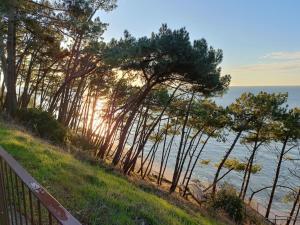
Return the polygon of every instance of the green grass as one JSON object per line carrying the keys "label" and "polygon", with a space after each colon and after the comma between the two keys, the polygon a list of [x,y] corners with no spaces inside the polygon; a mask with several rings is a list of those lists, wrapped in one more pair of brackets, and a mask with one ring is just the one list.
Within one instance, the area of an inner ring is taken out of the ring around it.
{"label": "green grass", "polygon": [[0,145],[4,148],[30,172],[55,198],[84,224],[91,224],[95,225],[106,224],[122,224],[126,225],[135,224],[160,224],[164,225],[187,224],[222,224],[211,218],[206,217],[198,213],[189,213],[148,191],[142,189],[125,178],[100,166],[94,166],[76,159],[71,155],[64,152],[56,147],[48,144],[43,141],[17,129],[9,127],[0,122]]}

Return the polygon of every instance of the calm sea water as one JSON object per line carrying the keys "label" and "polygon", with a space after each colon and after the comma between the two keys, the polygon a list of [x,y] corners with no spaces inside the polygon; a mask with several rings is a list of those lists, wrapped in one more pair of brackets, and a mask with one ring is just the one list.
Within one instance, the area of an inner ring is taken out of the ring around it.
{"label": "calm sea water", "polygon": [[[215,101],[219,104],[225,106],[229,105],[231,103],[243,93],[248,92],[256,93],[263,91],[270,93],[288,93],[288,107],[300,107],[300,86],[279,86],[273,87],[231,87],[224,96],[216,98]],[[277,160],[276,151],[273,149],[262,147],[257,154],[255,163],[262,165],[262,170],[258,173],[252,175],[249,187],[249,191],[248,194],[265,186],[271,185],[273,180]],[[219,162],[231,143],[229,140],[227,143],[222,143],[212,140],[207,145],[199,161],[204,160],[211,160],[210,165],[202,165],[199,162],[194,172],[194,178],[198,179],[205,182],[212,182],[216,169],[214,165]],[[300,182],[290,175],[288,168],[293,166],[290,161],[284,161],[281,172],[279,184],[290,185],[292,186],[300,183]],[[283,201],[282,198],[288,191],[278,188],[276,194],[273,206],[272,208],[281,212],[285,212],[290,210],[290,204]],[[242,180],[243,174],[238,172],[232,172],[223,180],[235,186],[239,190]],[[238,143],[231,156],[243,160],[250,154],[246,147]],[[261,204],[266,205],[269,194],[268,190],[267,190],[256,195],[255,200]],[[173,149],[168,167],[172,171],[174,165],[177,149]],[[289,152],[290,157],[296,156],[298,151]]]}
{"label": "calm sea water", "polygon": [[[259,93],[261,90],[269,93],[288,93],[288,99],[287,103],[290,108],[296,107],[300,107],[300,86],[273,86],[271,87],[231,87],[223,97],[216,98],[215,101],[219,104],[225,106],[230,104],[244,92],[251,92],[255,94]],[[259,151],[255,163],[262,165],[262,170],[257,174],[252,175],[249,192],[250,195],[253,190],[257,190],[265,186],[271,185],[274,177],[277,158],[277,152],[273,149],[269,149],[262,147]],[[220,161],[220,156],[228,146],[215,141],[210,143],[202,157],[204,159],[210,159],[214,162]],[[290,161],[284,161],[279,182],[280,184],[293,186],[300,183],[300,181],[291,175],[288,169],[294,167]],[[290,205],[283,200],[283,197],[287,191],[279,188],[277,190],[274,204],[272,208],[276,210],[287,211],[290,209]],[[200,166],[200,164],[195,173],[197,178],[211,181],[215,171],[215,168],[207,166]],[[241,184],[242,173],[234,172],[230,174],[225,180],[239,188]],[[248,154],[248,150],[242,145],[238,144],[234,150],[232,157],[236,157],[243,160]],[[256,195],[256,200],[262,204],[266,204],[266,200],[269,196],[268,189]],[[299,150],[296,149],[288,154],[290,156],[299,158]]]}
{"label": "calm sea water", "polygon": [[236,86],[234,87],[230,87],[228,91],[224,95],[223,97],[219,97],[215,99],[216,102],[221,105],[226,106],[230,104],[243,93],[246,92],[251,92],[255,94],[260,93],[258,92],[264,91],[270,93],[288,93],[288,103],[289,107],[300,107],[300,86],[254,86],[240,87]]}

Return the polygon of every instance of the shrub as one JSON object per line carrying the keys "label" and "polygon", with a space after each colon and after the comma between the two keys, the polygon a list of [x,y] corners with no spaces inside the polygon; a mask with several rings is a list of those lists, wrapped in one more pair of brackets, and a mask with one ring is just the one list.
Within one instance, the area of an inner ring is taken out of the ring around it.
{"label": "shrub", "polygon": [[224,184],[218,192],[214,200],[213,199],[212,205],[213,209],[218,210],[224,210],[236,223],[240,223],[244,220],[245,216],[245,207],[243,201],[238,197],[235,189],[231,186],[227,184]]}
{"label": "shrub", "polygon": [[84,151],[92,151],[96,149],[96,147],[91,141],[91,140],[86,137],[85,136],[73,133],[70,133],[69,137],[68,138],[68,142],[69,140],[70,144]]}
{"label": "shrub", "polygon": [[40,136],[40,137],[45,138],[55,143],[59,144],[63,144],[65,141],[67,134],[67,129],[54,118],[50,113],[38,109],[32,108],[28,108],[30,109],[25,109],[19,110],[17,114],[17,118],[22,124],[33,132]]}

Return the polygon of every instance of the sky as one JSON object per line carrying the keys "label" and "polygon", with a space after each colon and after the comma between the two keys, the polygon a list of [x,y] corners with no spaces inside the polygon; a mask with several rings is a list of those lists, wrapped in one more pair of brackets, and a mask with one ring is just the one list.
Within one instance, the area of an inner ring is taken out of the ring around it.
{"label": "sky", "polygon": [[98,15],[103,22],[109,23],[109,27],[104,34],[104,40],[108,41],[112,38],[121,38],[125,29],[129,31],[135,37],[149,36],[153,31],[157,32],[162,23],[167,23],[170,28],[175,29],[185,27],[190,34],[191,40],[205,38],[210,45],[223,50],[224,59],[221,65],[223,74],[230,74],[232,78],[231,86],[267,86],[300,85],[300,0],[294,0],[174,0],[118,0],[118,6],[113,12],[99,12]]}

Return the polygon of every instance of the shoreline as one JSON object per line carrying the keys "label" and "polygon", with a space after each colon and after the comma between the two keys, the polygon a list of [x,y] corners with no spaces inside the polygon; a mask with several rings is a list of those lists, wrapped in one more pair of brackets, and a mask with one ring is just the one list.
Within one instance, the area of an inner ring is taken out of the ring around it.
{"label": "shoreline", "polygon": [[[179,184],[175,192],[181,196],[179,197],[181,197],[192,203],[196,203],[200,208],[201,206],[201,202],[204,203],[199,199],[197,199],[196,195],[199,198],[203,197],[203,189],[207,188],[212,183],[202,181],[199,179],[193,178],[193,175],[190,181],[189,186],[189,187],[187,198],[183,198],[180,194],[181,189]],[[156,184],[158,173],[159,175],[160,166],[156,161],[155,163],[154,161],[152,170],[151,172],[149,177],[148,175],[148,180],[151,184],[155,184],[158,189],[160,187],[166,191],[167,191],[170,186],[172,180],[173,172],[167,165],[165,173],[162,180],[162,185],[160,186]],[[255,198],[249,203],[248,199],[244,199],[246,200],[244,202],[246,207],[249,207],[253,210],[260,216],[267,220],[264,216],[266,211],[266,207],[263,204],[259,203]],[[268,220],[276,220],[276,217],[288,217],[289,213],[271,208],[270,215]],[[191,186],[196,186],[194,185],[198,186],[193,188],[194,192],[195,193],[190,193],[190,190]],[[283,222],[277,221],[277,224],[281,225],[285,224],[285,220],[281,221]],[[135,174],[142,180],[139,174]],[[192,199],[188,197],[190,195],[192,195]],[[182,180],[182,178],[179,179]],[[198,191],[198,193],[195,192]],[[298,223],[295,224],[298,225]]]}

